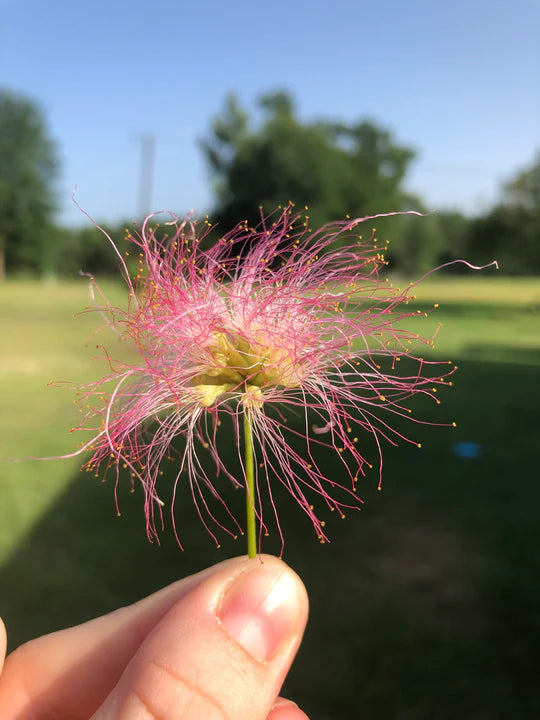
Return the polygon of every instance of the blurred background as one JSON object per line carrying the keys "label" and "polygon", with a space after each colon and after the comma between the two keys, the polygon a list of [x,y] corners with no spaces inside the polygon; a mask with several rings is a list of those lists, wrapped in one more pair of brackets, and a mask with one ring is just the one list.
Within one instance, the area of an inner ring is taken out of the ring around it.
{"label": "blurred background", "polygon": [[[496,258],[501,269],[474,273],[457,268],[430,276],[417,290],[418,309],[440,306],[418,329],[427,336],[442,322],[434,356],[456,362],[461,368],[439,407],[417,407],[422,418],[459,424],[452,432],[425,426],[414,431],[423,450],[386,447],[384,492],[376,493],[377,477],[368,475],[361,490],[366,503],[362,514],[327,524],[332,543],[320,547],[300,512],[283,498],[281,514],[286,536],[284,559],[304,577],[313,605],[306,640],[284,689],[316,720],[344,718],[539,718],[537,671],[540,623],[538,489],[540,309],[540,5],[534,0],[429,1],[220,3],[214,0],[79,4],[65,1],[0,0],[0,457],[49,456],[71,452],[75,438],[66,433],[78,416],[71,392],[46,386],[51,381],[87,382],[104,371],[94,356],[97,342],[115,343],[103,333],[96,340],[97,316],[77,313],[89,303],[87,281],[78,272],[94,272],[112,302],[126,300],[111,247],[71,198],[77,185],[76,201],[125,249],[125,230],[154,210],[206,214],[224,230],[290,200],[308,209],[313,226],[342,217],[411,209],[428,213],[427,218],[401,217],[376,224],[379,237],[390,240],[388,275],[401,283],[457,257],[482,265]],[[177,549],[167,521],[160,546],[147,543],[140,492],[120,491],[121,517],[117,519],[111,486],[79,471],[77,460],[0,464],[0,607],[12,648],[27,639],[129,603],[175,579],[245,550],[226,539],[218,551],[193,515],[187,492],[175,510],[187,551]],[[271,537],[265,550],[279,552],[279,541]]]}

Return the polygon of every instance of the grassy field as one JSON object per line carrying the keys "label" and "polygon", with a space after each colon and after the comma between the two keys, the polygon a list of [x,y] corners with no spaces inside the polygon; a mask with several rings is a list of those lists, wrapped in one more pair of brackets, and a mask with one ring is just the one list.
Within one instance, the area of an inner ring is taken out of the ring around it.
{"label": "grassy field", "polygon": [[[313,607],[305,642],[285,688],[317,720],[335,720],[361,717],[382,720],[540,718],[537,670],[540,624],[538,579],[540,575],[539,468],[537,452],[540,398],[540,279],[509,279],[487,274],[429,279],[417,291],[419,307],[440,306],[424,325],[426,334],[442,322],[435,353],[461,365],[452,388],[443,393],[441,406],[418,409],[432,420],[457,420],[455,431],[424,427],[414,431],[423,448],[387,448],[383,492],[376,493],[377,475],[368,476],[359,490],[366,503],[362,513],[326,522],[332,542],[319,547],[301,513],[284,498],[281,515],[286,535],[285,560],[304,577]],[[121,492],[122,517],[116,518],[111,486],[79,472],[77,460],[0,464],[0,612],[6,621],[11,647],[37,634],[78,622],[131,601],[179,577],[245,549],[231,541],[217,551],[200,526],[188,502],[180,502],[177,514],[187,552],[181,554],[168,531],[159,547],[146,541],[140,493]],[[47,386],[49,380],[85,382],[104,369],[95,360],[97,315],[72,316],[88,303],[87,286],[81,283],[50,285],[19,283],[0,285],[0,457],[64,454],[74,448],[74,437],[66,432],[78,419],[71,391]],[[467,459],[457,453],[456,442],[476,442],[479,456]],[[110,296],[121,301],[121,289],[111,285]],[[276,550],[271,537],[267,550]]]}

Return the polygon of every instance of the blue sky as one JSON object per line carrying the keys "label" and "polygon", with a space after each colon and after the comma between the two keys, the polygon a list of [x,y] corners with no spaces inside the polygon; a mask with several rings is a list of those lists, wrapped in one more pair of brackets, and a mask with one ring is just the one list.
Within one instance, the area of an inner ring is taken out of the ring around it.
{"label": "blue sky", "polygon": [[153,133],[157,141],[152,205],[156,209],[207,211],[212,203],[210,178],[196,140],[206,133],[211,117],[220,111],[226,92],[235,90],[248,108],[262,92],[285,87],[294,94],[301,118],[325,117],[353,121],[366,116],[391,129],[398,141],[417,149],[418,155],[406,184],[434,208],[456,207],[470,214],[482,212],[496,199],[501,182],[531,162],[540,145],[540,2],[536,0],[406,0],[267,1],[157,0],[152,1],[0,0],[0,86],[24,92],[42,103],[51,133],[59,143],[62,167],[59,185],[60,219],[69,224],[80,224],[85,221],[71,201],[71,189],[78,185],[78,200],[94,218],[111,221],[137,216],[141,133]]}

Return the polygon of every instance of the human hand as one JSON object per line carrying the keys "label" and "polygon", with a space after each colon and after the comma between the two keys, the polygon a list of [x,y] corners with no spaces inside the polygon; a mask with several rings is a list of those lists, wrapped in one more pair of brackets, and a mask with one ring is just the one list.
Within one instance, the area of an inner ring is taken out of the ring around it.
{"label": "human hand", "polygon": [[[0,717],[4,720],[56,719],[85,720],[213,720],[306,720],[306,715],[291,702],[276,697],[299,646],[307,618],[308,604],[306,592],[299,578],[280,559],[262,555],[263,562],[245,557],[229,560],[175,583],[136,603],[80,625],[32,640],[9,654],[0,677]],[[4,628],[0,620],[0,672],[5,654],[6,639]]]}

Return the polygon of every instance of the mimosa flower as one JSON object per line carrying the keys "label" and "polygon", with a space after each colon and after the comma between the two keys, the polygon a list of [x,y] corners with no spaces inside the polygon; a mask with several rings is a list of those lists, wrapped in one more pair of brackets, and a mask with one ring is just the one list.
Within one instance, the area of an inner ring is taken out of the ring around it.
{"label": "mimosa flower", "polygon": [[[419,357],[419,349],[432,346],[432,338],[421,338],[403,322],[420,312],[409,308],[413,287],[399,289],[378,277],[385,257],[370,229],[366,240],[358,232],[371,217],[332,223],[314,232],[288,207],[252,228],[243,222],[208,248],[209,221],[172,221],[170,239],[159,240],[147,217],[140,231],[129,238],[140,255],[139,273],[133,281],[118,250],[129,299],[127,310],[106,303],[98,308],[113,328],[136,350],[136,359],[130,363],[108,360],[112,371],[82,394],[89,408],[78,430],[92,428],[96,436],[82,447],[93,451],[86,467],[97,473],[113,471],[118,479],[122,465],[143,485],[148,538],[156,538],[163,511],[157,484],[166,459],[178,460],[174,494],[187,483],[201,520],[218,544],[221,530],[237,536],[243,529],[227,506],[225,477],[237,486],[246,487],[246,464],[239,446],[244,419],[250,420],[255,461],[255,488],[249,497],[258,518],[259,538],[272,525],[281,533],[273,483],[280,482],[311,520],[319,540],[327,540],[323,517],[325,508],[343,513],[362,504],[355,491],[358,480],[375,463],[382,478],[382,443],[417,442],[391,426],[394,419],[410,416],[409,401],[420,393],[436,400],[437,386],[448,385],[455,366]],[[242,472],[235,475],[223,462],[219,446],[236,441]],[[317,459],[320,446],[334,449],[337,461],[330,478]],[[221,419],[231,417],[236,438],[225,437]],[[201,452],[209,452],[216,469],[211,473],[201,460]],[[263,495],[268,494],[274,518],[263,516]],[[287,425],[288,409],[303,418],[301,424]],[[184,441],[182,448],[172,443],[179,435]],[[219,520],[213,509],[223,507]],[[220,518],[229,517],[230,527]]]}

